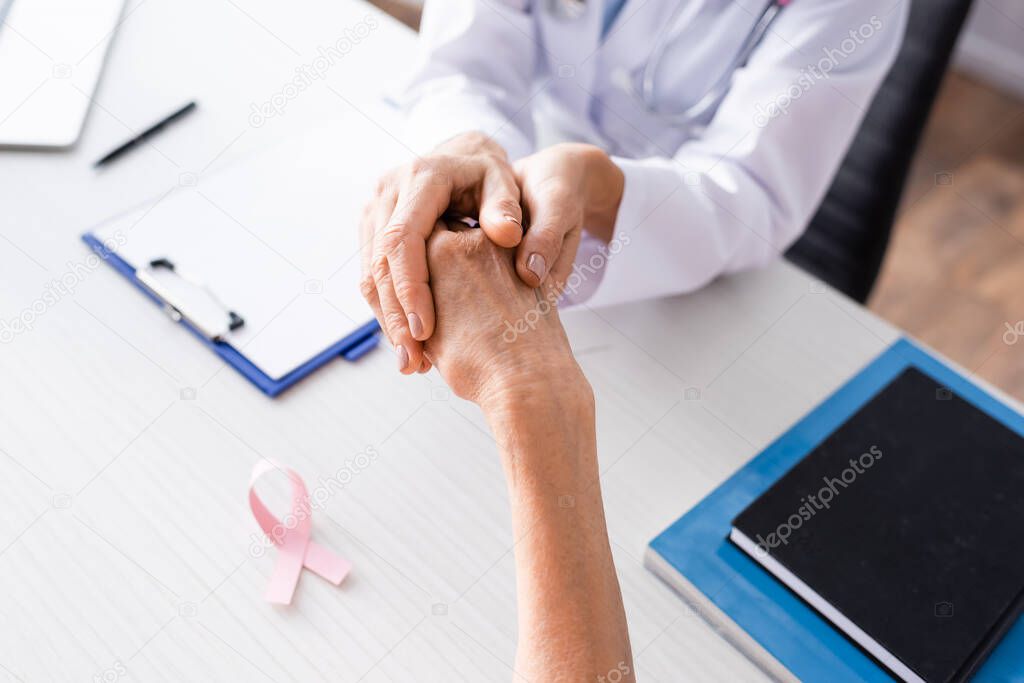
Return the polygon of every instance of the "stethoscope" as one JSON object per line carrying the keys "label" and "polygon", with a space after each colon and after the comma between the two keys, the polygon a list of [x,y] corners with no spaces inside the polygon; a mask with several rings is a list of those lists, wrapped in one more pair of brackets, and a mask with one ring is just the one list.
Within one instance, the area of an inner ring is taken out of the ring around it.
{"label": "stethoscope", "polygon": [[[648,111],[677,126],[688,126],[703,119],[710,110],[715,107],[730,86],[733,73],[747,62],[751,55],[764,38],[781,11],[792,0],[770,0],[739,49],[719,78],[695,104],[680,112],[670,112],[659,108],[655,95],[655,80],[657,72],[663,62],[672,38],[686,5],[680,2],[667,23],[667,28],[655,41],[649,57],[642,68],[631,76],[627,75],[623,85],[632,91],[637,98]],[[580,18],[585,10],[585,0],[549,0],[550,11],[562,20],[574,20]]]}

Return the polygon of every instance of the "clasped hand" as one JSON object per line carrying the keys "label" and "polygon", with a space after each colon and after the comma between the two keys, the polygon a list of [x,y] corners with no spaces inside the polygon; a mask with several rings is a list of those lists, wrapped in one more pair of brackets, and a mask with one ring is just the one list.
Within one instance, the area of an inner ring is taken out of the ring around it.
{"label": "clasped hand", "polygon": [[[500,149],[478,136],[462,136],[435,155],[394,171],[383,178],[362,222],[365,245],[363,290],[395,348],[402,372],[424,371],[434,365],[456,395],[479,404],[496,441],[506,479],[514,535],[519,633],[515,668],[533,680],[601,680],[607,671],[622,672],[622,681],[635,681],[626,620],[605,525],[596,447],[594,394],[572,355],[555,303],[572,266],[583,225],[609,238],[622,189],[622,175],[601,150],[583,145],[556,146],[511,166]],[[478,218],[482,229],[471,228],[444,215],[452,212]]]}
{"label": "clasped hand", "polygon": [[[429,341],[439,330],[438,308],[450,295],[471,306],[483,283],[467,283],[476,291],[448,293],[445,278],[434,277],[438,266],[428,259],[428,243],[442,217],[465,216],[478,220],[481,229],[474,238],[458,232],[437,238],[438,244],[457,244],[477,250],[514,247],[514,271],[518,286],[525,292],[544,286],[559,292],[570,274],[583,227],[606,241],[610,240],[624,183],[621,171],[601,149],[583,144],[558,144],[511,165],[503,149],[481,133],[460,135],[439,146],[431,155],[394,169],[381,178],[361,220],[363,276],[360,288],[396,352],[399,369],[405,374],[430,370],[434,359]],[[477,327],[488,314],[480,309],[478,319],[465,313],[459,317]],[[509,283],[502,284],[506,293],[513,291]],[[493,321],[498,331],[502,321]],[[504,256],[512,264],[513,256]]]}
{"label": "clasped hand", "polygon": [[[570,392],[585,383],[582,374],[574,360],[554,303],[558,296],[554,285],[547,281],[535,289],[522,282],[514,270],[512,250],[495,245],[481,230],[468,228],[458,222],[439,221],[427,242],[427,264],[433,277],[432,286],[436,304],[436,321],[433,333],[423,344],[424,357],[437,366],[443,378],[456,395],[479,404],[485,409],[503,409],[511,401],[524,402],[538,395],[550,393],[553,381]],[[519,321],[530,321],[529,329],[511,339],[506,330],[521,327]]]}

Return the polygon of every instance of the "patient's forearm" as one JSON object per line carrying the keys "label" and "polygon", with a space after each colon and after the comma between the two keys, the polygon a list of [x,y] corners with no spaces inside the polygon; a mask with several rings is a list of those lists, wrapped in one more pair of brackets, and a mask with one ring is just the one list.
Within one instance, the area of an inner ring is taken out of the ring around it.
{"label": "patient's forearm", "polygon": [[592,391],[577,367],[556,382],[550,380],[534,389],[511,391],[481,402],[500,447],[509,487],[515,544],[519,630],[516,671],[530,681],[634,681],[626,620],[606,530],[598,476]]}

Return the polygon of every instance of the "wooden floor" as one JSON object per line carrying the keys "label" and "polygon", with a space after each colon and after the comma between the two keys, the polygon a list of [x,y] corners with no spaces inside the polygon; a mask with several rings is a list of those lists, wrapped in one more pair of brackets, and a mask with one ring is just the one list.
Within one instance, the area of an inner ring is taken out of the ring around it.
{"label": "wooden floor", "polygon": [[1024,103],[954,72],[947,78],[915,160],[882,274],[869,303],[870,308],[974,373],[1019,399],[1024,399]]}
{"label": "wooden floor", "polygon": [[[876,313],[957,362],[975,376],[985,379],[1018,399],[1024,400],[1024,103],[954,71],[947,77],[911,170],[893,240],[869,306]],[[412,27],[418,29],[419,11],[400,0],[370,0]]]}

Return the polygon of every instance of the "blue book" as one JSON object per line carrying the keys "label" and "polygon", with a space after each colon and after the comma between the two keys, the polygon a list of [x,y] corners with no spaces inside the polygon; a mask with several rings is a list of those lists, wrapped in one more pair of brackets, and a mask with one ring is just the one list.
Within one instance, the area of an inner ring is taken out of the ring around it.
{"label": "blue book", "polygon": [[[892,674],[832,622],[795,591],[794,584],[768,570],[756,552],[746,552],[729,540],[737,518],[886,388],[908,372],[924,375],[944,392],[970,404],[1020,437],[1024,437],[1024,417],[909,341],[901,340],[892,346],[652,542],[646,556],[646,565],[682,595],[717,631],[771,675],[782,680],[893,681]],[[973,681],[1024,681],[1024,624],[1014,616],[1002,637],[970,673]],[[791,548],[776,555],[784,560],[795,557]]]}

